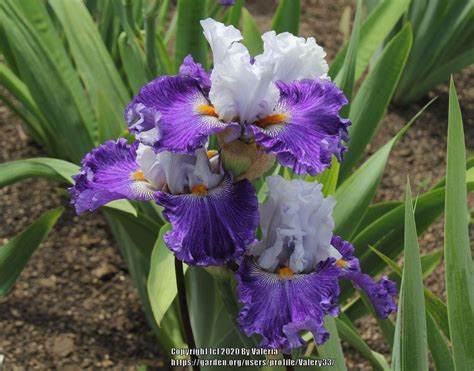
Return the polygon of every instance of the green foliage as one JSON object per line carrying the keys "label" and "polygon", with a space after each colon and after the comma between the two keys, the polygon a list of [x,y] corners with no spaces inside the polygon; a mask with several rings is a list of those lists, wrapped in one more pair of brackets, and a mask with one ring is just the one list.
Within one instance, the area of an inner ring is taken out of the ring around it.
{"label": "green foliage", "polygon": [[244,38],[243,43],[249,49],[250,55],[254,56],[259,54],[263,52],[263,43],[261,37],[261,33],[255,21],[251,15],[246,8],[242,8],[242,34]]}
{"label": "green foliage", "polygon": [[[358,48],[355,78],[356,82],[361,76],[367,67],[376,50],[391,31],[408,7],[410,0],[403,0],[395,1],[385,0],[380,2],[378,6],[373,10],[361,26],[359,46]],[[329,74],[333,79],[338,74],[344,62],[347,51],[347,45],[339,52],[330,66]]]}
{"label": "green foliage", "polygon": [[[82,86],[79,76],[74,69],[73,65],[47,11],[39,1],[29,0],[19,2],[6,0],[0,3],[0,22],[4,27],[7,45],[12,52],[14,63],[11,73],[18,69],[20,79],[27,87],[41,115],[36,114],[36,109],[29,109],[29,113],[34,116],[40,122],[46,136],[52,140],[52,147],[48,149],[54,154],[77,162],[97,141],[98,132],[96,119],[93,113],[93,107]],[[64,138],[75,138],[66,142]],[[25,108],[30,107],[25,104]]]}
{"label": "green foliage", "polygon": [[14,161],[0,164],[0,187],[3,187],[18,181],[29,178],[42,177],[52,179],[63,183],[72,184],[72,176],[78,173],[79,168],[77,165],[61,160],[50,158],[33,158],[31,159]]}
{"label": "green foliage", "polygon": [[5,296],[10,290],[35,251],[46,237],[64,211],[62,207],[46,212],[23,231],[4,245],[0,247],[0,297]]}
{"label": "green foliage", "polygon": [[79,0],[64,1],[60,0],[50,0],[51,5],[63,28],[77,73],[85,87],[98,123],[98,139],[100,143],[107,139],[119,136],[123,128],[123,119],[122,115],[123,109],[130,99],[128,92],[99,33],[83,2]]}
{"label": "green foliage", "polygon": [[336,224],[335,233],[349,240],[353,237],[353,233],[357,228],[359,223],[363,218],[375,194],[377,188],[381,180],[386,163],[393,147],[402,136],[431,103],[430,101],[421,111],[417,113],[407,125],[400,132],[373,155],[345,181],[336,190],[335,197],[338,202],[333,213]]}
{"label": "green foliage", "polygon": [[148,294],[155,321],[159,327],[162,320],[171,305],[176,297],[177,290],[174,261],[174,256],[164,243],[163,238],[164,233],[171,229],[170,225],[166,224],[161,229],[152,252],[150,264],[150,272],[148,278]]}
{"label": "green foliage", "polygon": [[408,56],[411,47],[412,39],[411,27],[408,25],[404,27],[384,50],[377,62],[364,81],[351,105],[350,117],[352,124],[349,128],[350,139],[348,144],[350,149],[341,165],[340,182],[348,177],[352,169],[359,161],[382,119],[385,113],[394,92]]}
{"label": "green foliage", "polygon": [[404,253],[405,262],[403,270],[402,283],[404,290],[404,294],[401,300],[401,310],[402,322],[400,328],[402,332],[401,338],[401,370],[428,370],[428,352],[424,297],[421,264],[416,230],[410,184],[407,182],[405,204],[405,225],[404,242],[405,246]]}
{"label": "green foliage", "polygon": [[474,333],[468,324],[474,323],[474,280],[472,258],[469,237],[468,225],[466,216],[467,208],[465,160],[465,150],[462,118],[453,80],[451,80],[450,88],[448,130],[448,145],[446,177],[445,226],[445,256],[447,304],[454,363],[456,371],[470,368],[474,363]]}
{"label": "green foliage", "polygon": [[326,316],[324,321],[324,325],[330,334],[330,338],[322,345],[318,346],[318,350],[319,356],[325,358],[334,359],[335,361],[334,367],[330,367],[339,371],[343,371],[347,370],[340,340],[336,324],[334,318],[330,316]]}
{"label": "green foliage", "polygon": [[300,11],[300,0],[280,0],[278,7],[272,21],[272,30],[274,30],[278,33],[285,32],[289,32],[296,35],[299,33]]}
{"label": "green foliage", "polygon": [[203,35],[200,20],[207,19],[207,0],[179,0],[178,2],[177,35],[175,49],[175,68],[177,69],[182,62],[183,59],[189,54],[193,55],[194,60],[202,64],[205,69],[208,66],[207,43]]}
{"label": "green foliage", "polygon": [[474,2],[465,0],[454,0],[450,1],[412,1],[409,9],[404,19],[405,22],[409,22],[413,25],[414,39],[414,44],[395,96],[395,101],[400,104],[407,104],[415,101],[423,96],[428,91],[440,83],[448,80],[449,76],[474,62]]}
{"label": "green foliage", "polygon": [[127,262],[131,278],[138,291],[146,317],[158,340],[163,350],[169,355],[172,347],[185,347],[179,319],[176,308],[172,306],[161,319],[159,328],[154,317],[151,303],[148,295],[147,284],[149,277],[151,259],[154,246],[157,239],[160,226],[154,221],[149,220],[141,215],[139,218],[134,217],[129,214],[113,210],[103,210],[112,232],[119,244],[121,252]]}

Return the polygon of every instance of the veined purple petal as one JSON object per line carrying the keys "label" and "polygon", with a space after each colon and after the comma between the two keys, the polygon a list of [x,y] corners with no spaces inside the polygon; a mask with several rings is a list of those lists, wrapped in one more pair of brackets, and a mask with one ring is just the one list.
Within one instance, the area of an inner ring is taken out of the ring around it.
{"label": "veined purple petal", "polygon": [[201,88],[206,94],[209,92],[211,85],[210,75],[206,72],[200,63],[194,62],[192,55],[187,55],[184,59],[182,64],[179,69],[179,74],[183,76],[187,76],[192,78],[196,80],[199,84]]}
{"label": "veined purple petal", "polygon": [[171,223],[173,230],[165,234],[164,240],[176,257],[190,265],[222,265],[238,258],[243,254],[247,246],[255,240],[255,230],[258,224],[258,203],[255,191],[251,184],[245,180],[233,183],[227,178],[217,187],[208,191],[205,195],[188,194],[180,195],[173,195],[162,192],[156,192],[156,202],[164,207],[163,215]]}
{"label": "veined purple petal", "polygon": [[127,107],[125,111],[125,117],[130,127],[130,131],[136,134],[138,139],[144,144],[153,146],[157,152],[167,150],[172,152],[193,154],[196,149],[204,145],[209,135],[225,129],[228,125],[217,118],[215,112],[201,89],[200,84],[194,77],[182,76],[164,76],[152,81],[143,87],[138,94]]}
{"label": "veined purple petal", "polygon": [[120,139],[116,141],[108,141],[103,144],[86,155],[82,162],[82,166],[80,172],[72,178],[75,180],[75,185],[69,189],[72,199],[72,203],[75,207],[77,213],[80,214],[86,211],[92,211],[105,204],[111,201],[119,199],[142,200],[148,200],[153,199],[153,191],[149,186],[147,182],[139,178],[134,178],[134,173],[139,170],[139,166],[136,161],[136,151],[138,146],[138,142],[128,146],[126,139]]}
{"label": "veined purple petal", "polygon": [[342,270],[341,278],[351,280],[356,288],[359,288],[363,290],[371,301],[378,316],[382,318],[386,318],[391,313],[396,311],[396,305],[393,299],[397,293],[396,284],[385,276],[383,276],[377,283],[368,275],[361,272],[358,259],[352,255],[353,253],[353,248],[351,244],[338,236],[333,236],[331,243],[341,254],[343,259],[347,264],[347,268],[343,269]]}
{"label": "veined purple petal", "polygon": [[348,140],[347,128],[350,124],[349,120],[339,117],[339,111],[348,102],[343,94],[331,81],[317,79],[297,81],[286,83],[280,81],[276,83],[280,91],[280,101],[274,110],[274,114],[260,120],[248,128],[255,134],[256,141],[264,146],[268,152],[275,154],[282,165],[290,167],[297,174],[309,173],[315,175],[323,171],[330,166],[333,153],[341,161],[346,148],[341,142]]}
{"label": "veined purple petal", "polygon": [[285,352],[305,344],[299,333],[304,330],[311,331],[319,345],[328,339],[329,334],[324,327],[324,316],[329,315],[336,316],[339,312],[337,301],[339,293],[338,277],[341,269],[334,265],[334,259],[329,259],[319,264],[315,272],[308,274],[297,274],[290,276],[280,276],[279,274],[266,272],[259,267],[251,256],[246,256],[240,266],[236,274],[238,285],[237,289],[240,300],[244,305],[238,316],[238,321],[241,328],[248,337],[255,333],[262,335],[260,346],[264,348],[282,348]]}

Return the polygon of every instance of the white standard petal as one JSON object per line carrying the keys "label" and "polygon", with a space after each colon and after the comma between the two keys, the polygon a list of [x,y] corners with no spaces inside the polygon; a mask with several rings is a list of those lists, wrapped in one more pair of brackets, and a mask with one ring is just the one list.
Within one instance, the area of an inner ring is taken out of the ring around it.
{"label": "white standard petal", "polygon": [[144,145],[140,143],[137,149],[137,156],[136,160],[140,167],[140,169],[145,177],[152,185],[154,189],[161,189],[166,183],[166,175],[164,171],[163,167],[159,160],[159,154],[158,156],[150,146]]}
{"label": "white standard petal", "polygon": [[156,154],[152,148],[146,145],[140,144],[137,150],[137,161],[146,180],[152,185],[153,189],[158,190],[164,189],[166,185],[170,193],[175,194],[189,193],[195,186],[204,185],[206,189],[212,189],[218,186],[221,182],[224,176],[221,168],[216,166],[212,166],[207,156],[207,151],[203,148],[196,151],[195,155],[177,154],[166,151]]}
{"label": "white standard petal", "polygon": [[251,63],[251,57],[246,47],[239,42],[242,38],[241,32],[232,26],[228,26],[209,18],[201,22],[205,36],[209,43],[213,52],[213,63],[214,67],[210,77],[212,83],[209,96],[221,120],[230,121],[238,117],[241,123],[252,122],[257,118],[271,113],[279,98],[279,92],[274,83],[275,79],[273,73],[274,65],[270,63]]}
{"label": "white standard petal", "polygon": [[274,74],[274,81],[281,80],[285,82],[290,82],[296,80],[320,78],[327,79],[328,65],[325,59],[326,54],[323,48],[317,44],[313,37],[305,38],[295,36],[287,32],[281,33],[277,35],[274,31],[269,31],[262,35],[264,46],[264,53],[256,57],[257,63],[266,64],[274,63],[275,67]]}
{"label": "white standard petal", "polygon": [[245,49],[228,55],[222,63],[215,65],[211,75],[211,79],[212,83],[209,95],[210,99],[216,110],[222,120],[229,121],[238,117],[240,122],[252,123],[259,117],[264,117],[272,112],[279,99],[279,92],[274,83],[273,69],[273,65],[262,65],[258,63],[252,64],[247,50]]}
{"label": "white standard petal", "polygon": [[323,261],[330,257],[341,258],[340,253],[330,245],[334,223],[332,212],[335,202],[332,197],[324,198],[322,192],[322,185],[315,182],[307,182],[300,180],[287,181],[279,176],[267,177],[269,190],[268,201],[261,206],[262,233],[263,239],[251,248],[251,253],[257,256],[258,263],[265,269],[274,271],[277,267],[288,266],[296,273],[305,272],[311,272],[319,262]]}
{"label": "white standard petal", "polygon": [[236,43],[243,39],[240,31],[233,26],[226,26],[222,23],[216,21],[213,19],[209,18],[200,22],[204,32],[203,32],[212,50],[214,65],[220,64],[227,55],[231,49],[241,49],[242,44]]}
{"label": "white standard petal", "polygon": [[214,173],[206,151],[204,148],[196,150],[196,164],[192,175],[190,178],[190,188],[201,184],[205,185],[207,189],[212,189],[220,184],[223,178],[223,174],[220,172]]}

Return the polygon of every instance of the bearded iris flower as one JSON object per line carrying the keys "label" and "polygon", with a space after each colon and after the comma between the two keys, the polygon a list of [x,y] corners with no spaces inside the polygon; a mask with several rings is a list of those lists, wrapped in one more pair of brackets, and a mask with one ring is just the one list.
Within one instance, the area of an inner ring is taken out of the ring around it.
{"label": "bearded iris flower", "polygon": [[137,142],[129,146],[124,138],[117,141],[108,141],[87,155],[83,161],[80,173],[74,177],[75,186],[70,189],[72,200],[78,214],[88,211],[92,211],[113,200],[124,199],[144,201],[152,200],[164,207],[163,216],[173,225],[173,230],[165,234],[164,239],[169,248],[174,252],[177,258],[191,265],[221,265],[238,258],[244,253],[246,246],[254,241],[258,217],[257,202],[255,191],[249,182],[245,180],[234,182],[223,171],[216,151],[207,151],[203,148],[196,150],[194,155],[176,154],[166,151],[156,154],[152,148]]}
{"label": "bearded iris flower", "polygon": [[[311,331],[318,345],[327,340],[329,334],[324,327],[324,316],[336,316],[339,312],[340,279],[348,279],[367,294],[379,316],[384,318],[394,311],[395,284],[384,276],[378,283],[361,271],[350,243],[333,234],[334,222],[332,215],[335,199],[323,197],[321,184],[299,180],[287,181],[280,177],[268,177],[269,198],[259,211],[256,193],[250,182],[263,174],[276,159],[297,174],[317,174],[329,167],[333,156],[342,162],[350,121],[340,117],[339,112],[347,102],[343,94],[328,78],[324,51],[313,38],[304,39],[285,33],[268,32],[262,35],[264,52],[252,58],[242,42],[241,32],[208,18],[201,23],[213,54],[213,70],[209,73],[189,56],[185,58],[177,75],[160,77],[145,85],[125,109],[125,118],[136,141],[129,145],[125,139],[108,141],[87,155],[70,191],[77,214],[92,211],[113,200],[124,199],[155,202],[163,207],[163,215],[173,228],[164,235],[164,240],[177,259],[192,265],[221,265],[237,261],[238,296],[243,305],[237,320],[247,337],[256,333],[262,336],[260,345],[265,348],[279,348],[287,352],[304,344],[301,331]],[[220,151],[206,151],[209,136],[216,134]],[[262,239],[257,241],[254,235],[260,221]]]}
{"label": "bearded iris flower", "polygon": [[330,335],[324,327],[324,318],[327,314],[335,317],[338,313],[339,279],[349,279],[359,288],[365,291],[372,302],[378,315],[384,318],[396,309],[392,298],[396,293],[395,284],[384,276],[379,282],[375,282],[367,275],[360,272],[358,260],[352,255],[353,249],[351,245],[338,236],[333,236],[334,221],[331,214],[336,201],[330,197],[324,198],[321,191],[322,184],[305,182],[301,180],[286,181],[278,176],[267,178],[269,190],[268,201],[261,206],[261,216],[262,240],[252,246],[237,271],[238,293],[243,306],[239,314],[238,322],[247,336],[257,333],[263,337],[260,346],[267,348],[280,348],[287,352],[305,343],[299,334],[303,331],[311,331],[317,344],[325,342]]}
{"label": "bearded iris flower", "polygon": [[307,173],[314,175],[323,171],[330,165],[333,154],[341,161],[346,148],[341,142],[347,140],[347,126],[351,123],[339,116],[339,110],[348,102],[343,94],[327,77],[328,66],[324,58],[326,54],[313,38],[303,39],[288,33],[276,34],[273,30],[262,35],[264,52],[253,59],[244,45],[239,42],[243,39],[240,32],[232,26],[226,26],[211,19],[200,22],[213,53],[213,70],[209,75],[189,58],[178,75],[161,77],[147,84],[126,108],[126,117],[131,131],[140,135],[139,141],[154,147],[156,151],[166,150],[178,153],[191,153],[196,149],[203,146],[209,135],[220,133],[221,144],[236,141],[254,142],[270,154],[274,155],[281,164],[289,167],[298,174]]}

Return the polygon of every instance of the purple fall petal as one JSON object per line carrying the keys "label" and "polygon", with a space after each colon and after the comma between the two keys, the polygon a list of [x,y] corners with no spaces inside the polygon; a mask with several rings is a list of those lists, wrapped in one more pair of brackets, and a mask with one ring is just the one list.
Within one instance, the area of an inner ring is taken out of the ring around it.
{"label": "purple fall petal", "polygon": [[72,203],[75,207],[77,213],[80,214],[86,211],[92,211],[105,204],[111,201],[119,199],[142,200],[149,200],[153,198],[153,190],[150,189],[147,182],[133,179],[132,173],[139,170],[139,166],[136,161],[136,151],[138,146],[138,142],[128,146],[126,139],[120,139],[116,141],[111,140],[106,142],[86,155],[82,162],[82,166],[79,173],[72,178],[75,180],[75,185],[68,190],[71,195]]}
{"label": "purple fall petal", "polygon": [[212,265],[222,265],[239,258],[244,252],[247,246],[255,240],[255,230],[258,224],[258,203],[255,192],[251,184],[247,180],[231,183],[230,179],[225,179],[222,184],[211,190],[205,195],[186,194],[182,195],[173,195],[162,192],[156,192],[156,202],[164,207],[163,215],[171,223],[173,230],[165,234],[164,239],[170,250],[174,252],[177,258],[191,265],[207,266]]}
{"label": "purple fall petal", "polygon": [[336,155],[340,162],[346,149],[342,142],[348,140],[347,128],[350,124],[349,120],[341,118],[339,114],[340,109],[348,102],[345,96],[331,81],[316,79],[297,81],[286,83],[280,81],[276,83],[280,91],[280,100],[274,111],[275,116],[281,114],[285,119],[284,123],[269,125],[263,128],[253,124],[249,127],[255,134],[256,141],[264,146],[268,152],[276,155],[279,162],[283,165],[292,168],[295,173],[300,174],[309,173],[313,175],[320,173],[330,166],[332,155]]}
{"label": "purple fall petal", "polygon": [[184,59],[182,64],[179,69],[179,75],[190,77],[196,80],[199,84],[201,88],[206,94],[209,92],[211,85],[210,75],[206,72],[200,63],[195,63],[191,55],[187,55]]}
{"label": "purple fall petal", "polygon": [[304,341],[299,334],[304,329],[312,332],[318,344],[325,342],[329,335],[324,326],[324,316],[329,315],[336,316],[339,311],[337,303],[339,292],[338,277],[341,269],[334,265],[334,259],[330,259],[319,264],[315,272],[308,274],[297,274],[290,277],[281,277],[277,274],[264,271],[255,263],[252,257],[246,255],[236,274],[238,285],[237,289],[240,300],[244,305],[239,314],[238,318],[239,326],[248,337],[255,333],[262,335],[260,346],[264,348],[282,348],[285,352],[303,345]]}
{"label": "purple fall petal", "polygon": [[125,117],[130,127],[131,132],[137,134],[137,138],[144,144],[153,146],[157,152],[167,150],[177,153],[184,153],[193,154],[196,149],[201,147],[206,143],[208,136],[224,129],[228,126],[213,115],[209,102],[201,89],[200,84],[195,78],[191,77],[179,76],[164,76],[152,81],[143,87],[138,94],[127,107],[125,111]]}
{"label": "purple fall petal", "polygon": [[352,255],[353,253],[353,248],[351,244],[338,236],[333,236],[331,243],[342,255],[342,259],[348,263],[348,268],[342,271],[341,278],[351,280],[356,288],[359,288],[365,292],[372,303],[377,314],[380,318],[385,318],[391,313],[396,311],[396,305],[393,299],[397,294],[396,284],[385,276],[383,276],[377,283],[368,275],[361,272],[358,259]]}

